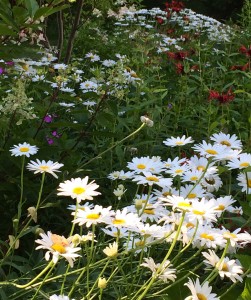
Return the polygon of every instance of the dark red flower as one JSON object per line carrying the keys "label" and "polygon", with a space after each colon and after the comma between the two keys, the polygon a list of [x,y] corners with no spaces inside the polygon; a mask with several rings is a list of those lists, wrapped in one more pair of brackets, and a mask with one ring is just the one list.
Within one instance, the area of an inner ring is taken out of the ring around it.
{"label": "dark red flower", "polygon": [[244,54],[248,57],[250,57],[251,55],[251,44],[247,49],[243,44],[239,49],[239,51],[243,54]]}
{"label": "dark red flower", "polygon": [[172,0],[171,3],[166,2],[165,4],[166,8],[165,11],[170,12],[168,11],[176,12],[180,12],[184,7],[184,6],[183,2],[179,1],[176,1]]}
{"label": "dark red flower", "polygon": [[235,65],[230,68],[230,70],[234,70],[247,71],[245,70],[250,69],[250,65],[251,64],[247,63],[244,65]]}
{"label": "dark red flower", "polygon": [[182,63],[175,63],[176,70],[177,74],[184,74],[184,65],[183,67]]}
{"label": "dark red flower", "polygon": [[234,93],[232,92],[231,88],[225,93],[219,93],[218,91],[214,90],[210,90],[209,93],[209,100],[214,100],[212,99],[218,100],[220,104],[225,104],[231,102],[235,97]]}
{"label": "dark red flower", "polygon": [[158,24],[163,24],[164,23],[164,19],[160,17],[156,17],[156,20]]}
{"label": "dark red flower", "polygon": [[180,51],[176,52],[167,52],[168,57],[175,60],[181,61],[185,59],[185,58],[189,56],[189,52],[187,51]]}

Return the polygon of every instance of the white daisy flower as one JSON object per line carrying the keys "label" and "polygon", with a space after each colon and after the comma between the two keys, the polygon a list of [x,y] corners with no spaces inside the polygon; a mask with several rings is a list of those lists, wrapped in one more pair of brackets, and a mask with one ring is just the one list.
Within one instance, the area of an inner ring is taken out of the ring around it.
{"label": "white daisy flower", "polygon": [[156,161],[151,158],[148,156],[146,157],[142,157],[138,158],[138,157],[133,158],[132,162],[128,162],[127,166],[131,171],[138,173],[145,172],[151,172],[157,174],[162,171],[163,165],[164,164],[160,161]]}
{"label": "white daisy flower", "polygon": [[185,198],[192,199],[205,197],[207,194],[207,192],[199,185],[195,185],[197,186],[187,184],[187,185],[181,187],[180,190],[180,196],[184,197]]}
{"label": "white daisy flower", "polygon": [[234,282],[238,281],[243,282],[243,278],[238,274],[243,274],[243,270],[241,265],[240,267],[240,263],[235,260],[229,260],[229,258],[228,257],[224,257],[224,258],[220,264],[220,259],[216,254],[214,251],[209,249],[208,252],[210,253],[204,252],[202,252],[202,255],[207,259],[203,261],[206,265],[212,266],[218,269],[219,274],[221,278],[227,277]]}
{"label": "white daisy flower", "polygon": [[100,56],[91,52],[87,53],[85,56],[85,58],[89,58],[91,62],[99,61],[100,60]]}
{"label": "white daisy flower", "polygon": [[186,159],[184,158],[180,159],[179,157],[176,157],[173,159],[168,158],[166,162],[165,160],[163,163],[165,168],[169,169],[170,168],[174,166],[181,165],[185,162],[186,162]]}
{"label": "white daisy flower", "polygon": [[49,260],[51,255],[52,255],[52,259],[55,264],[56,264],[60,257],[61,256],[65,258],[69,263],[71,267],[73,267],[73,263],[76,258],[80,256],[81,255],[74,253],[81,250],[81,248],[79,247],[74,247],[74,244],[69,240],[71,239],[67,239],[63,236],[60,236],[56,234],[52,234],[49,230],[47,234],[43,233],[40,234],[41,238],[34,241],[40,245],[36,247],[36,251],[38,249],[46,249],[48,250],[45,255],[45,259],[48,261]]}
{"label": "white daisy flower", "polygon": [[60,295],[59,296],[55,294],[51,296],[50,296],[49,300],[73,300],[75,299],[70,299],[68,296]]}
{"label": "white daisy flower", "polygon": [[165,171],[165,173],[170,174],[172,177],[181,176],[188,170],[188,166],[184,164],[185,165],[180,165],[179,164],[171,166],[168,170]]}
{"label": "white daisy flower", "polygon": [[251,154],[244,153],[240,153],[242,154],[239,154],[238,158],[234,158],[230,160],[227,164],[227,168],[228,167],[231,169],[244,169],[250,166],[251,166]]}
{"label": "white daisy flower", "polygon": [[[203,225],[199,225],[194,238],[193,242],[193,246],[199,248],[203,247],[216,249],[217,247],[224,248],[226,244],[226,242],[222,235],[220,233],[220,229],[212,227],[212,225],[210,224]],[[193,231],[192,231],[188,233],[188,234],[191,239],[194,233]]]}
{"label": "white daisy flower", "polygon": [[186,199],[182,197],[173,195],[174,196],[168,196],[165,198],[160,197],[159,200],[160,201],[164,204],[162,205],[171,206],[173,211],[177,209],[180,211],[189,211],[192,207],[189,199]]}
{"label": "white daisy flower", "polygon": [[219,155],[228,151],[229,148],[227,146],[219,144],[214,144],[207,143],[204,141],[202,141],[202,144],[195,145],[194,147],[191,147],[202,156],[211,157],[217,157],[217,155]]}
{"label": "white daisy flower", "polygon": [[216,206],[215,210],[219,211],[221,213],[226,210],[228,211],[230,206],[232,206],[233,203],[237,201],[233,199],[232,200],[232,196],[222,196],[224,197],[220,197],[215,200],[217,206]]}
{"label": "white daisy flower", "polygon": [[177,276],[175,275],[176,271],[176,269],[172,269],[170,268],[172,265],[169,260],[167,260],[162,264],[158,263],[156,264],[153,259],[154,258],[148,257],[150,258],[144,258],[144,261],[146,261],[139,266],[142,266],[148,268],[152,271],[152,276],[155,276],[157,273],[157,278],[165,282],[171,281],[174,282]]}
{"label": "white daisy flower", "polygon": [[61,172],[58,169],[62,167],[64,165],[57,162],[50,161],[50,160],[46,162],[45,160],[40,161],[39,159],[36,159],[36,161],[29,161],[31,162],[27,164],[27,169],[31,171],[34,171],[34,174],[41,173],[48,173],[55,177],[55,178],[59,178],[58,177],[55,173],[56,172]]}
{"label": "white daisy flower", "polygon": [[101,194],[95,190],[100,186],[95,183],[94,184],[94,180],[89,183],[87,183],[89,178],[87,175],[85,178],[72,178],[71,180],[67,180],[59,185],[58,191],[57,195],[62,196],[69,196],[73,199],[76,199],[79,203],[83,200],[93,200],[93,196],[96,196]]}
{"label": "white daisy flower", "polygon": [[106,255],[107,256],[110,258],[116,258],[118,254],[118,243],[116,242],[112,243],[114,244],[109,244],[103,251]]}
{"label": "white daisy flower", "polygon": [[184,300],[196,300],[200,299],[207,300],[220,300],[215,293],[211,293],[212,289],[212,287],[210,287],[208,281],[206,281],[202,286],[200,283],[198,278],[197,277],[195,282],[193,282],[189,277],[189,279],[188,283],[184,284],[190,289],[192,295],[185,298]]}
{"label": "white daisy flower", "polygon": [[223,185],[223,183],[219,175],[215,173],[211,174],[210,174],[206,172],[205,176],[202,179],[200,183],[207,191],[211,193],[215,191],[218,191],[221,186]]}
{"label": "white daisy flower", "polygon": [[143,172],[143,175],[135,175],[132,181],[136,181],[138,185],[139,184],[148,184],[149,186],[153,186],[151,185],[155,184],[163,188],[163,187],[167,187],[172,185],[172,179],[170,178],[163,178],[162,176],[158,176],[153,174],[150,172]]}
{"label": "white daisy flower", "polygon": [[117,210],[114,215],[110,219],[106,221],[107,227],[126,228],[130,228],[140,222],[140,219],[137,214],[132,213],[127,210],[127,208],[123,208],[123,210]]}
{"label": "white daisy flower", "polygon": [[242,149],[242,144],[240,140],[239,140],[235,134],[234,133],[231,137],[230,134],[226,134],[221,132],[219,133],[213,134],[210,138],[212,141],[218,144],[224,145],[233,149]]}
{"label": "white daisy flower", "polygon": [[104,208],[100,205],[96,205],[92,208],[86,207],[85,210],[78,209],[75,215],[75,211],[71,214],[76,217],[75,218],[72,222],[79,225],[79,226],[86,225],[86,227],[89,227],[94,224],[95,225],[101,223],[105,223],[110,222],[107,220],[110,220],[113,213],[111,210],[111,206]]}
{"label": "white daisy flower", "polygon": [[191,170],[186,170],[183,174],[181,178],[182,182],[189,182],[196,183],[201,177],[203,173],[203,171],[201,170],[193,169]]}
{"label": "white daisy flower", "polygon": [[247,173],[242,173],[237,176],[238,185],[242,187],[242,192],[246,192],[247,194],[251,194],[251,172],[245,172]]}
{"label": "white daisy flower", "polygon": [[173,137],[169,138],[166,140],[162,142],[167,146],[173,147],[187,145],[185,144],[192,143],[194,142],[191,137],[186,138],[186,136],[184,135],[181,137],[175,137],[177,138]]}
{"label": "white daisy flower", "polygon": [[18,145],[14,145],[10,150],[12,156],[23,156],[30,157],[30,155],[36,154],[38,150],[38,147],[34,146],[32,146],[29,144],[25,142],[23,144],[19,143]]}

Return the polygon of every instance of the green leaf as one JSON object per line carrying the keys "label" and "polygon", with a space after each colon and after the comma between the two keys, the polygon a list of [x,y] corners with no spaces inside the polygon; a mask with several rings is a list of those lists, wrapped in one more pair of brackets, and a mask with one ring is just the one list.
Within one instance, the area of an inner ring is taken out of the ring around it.
{"label": "green leaf", "polygon": [[250,300],[251,298],[251,278],[247,278],[245,282],[245,287],[242,293],[238,298],[238,300]]}
{"label": "green leaf", "polygon": [[68,8],[70,6],[67,4],[63,5],[53,8],[51,7],[42,7],[37,10],[34,16],[34,20],[38,19],[43,16],[43,17],[47,17],[55,13],[64,9]]}
{"label": "green leaf", "polygon": [[36,12],[39,8],[39,6],[36,0],[25,0],[24,2],[26,7],[28,11],[30,16],[33,18]]}
{"label": "green leaf", "polygon": [[2,19],[5,23],[6,24],[10,26],[16,30],[19,31],[19,29],[16,23],[14,22],[13,17],[11,13],[10,14],[6,13],[6,11],[5,10],[1,8],[0,11],[0,19]]}
{"label": "green leaf", "polygon": [[15,36],[18,34],[12,30],[5,24],[0,24],[0,35],[7,36]]}

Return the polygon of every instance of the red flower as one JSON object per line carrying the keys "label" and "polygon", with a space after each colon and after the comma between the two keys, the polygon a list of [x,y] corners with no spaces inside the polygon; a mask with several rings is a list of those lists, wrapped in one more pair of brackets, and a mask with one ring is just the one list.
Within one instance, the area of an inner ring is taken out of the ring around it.
{"label": "red flower", "polygon": [[244,54],[248,57],[250,57],[251,55],[251,44],[247,49],[243,44],[239,49],[240,52]]}
{"label": "red flower", "polygon": [[166,2],[165,4],[166,8],[165,11],[169,12],[171,10],[173,12],[180,12],[184,7],[184,6],[183,2],[179,1],[176,1],[172,0],[172,2],[170,3]]}
{"label": "red flower", "polygon": [[182,63],[175,63],[176,70],[177,74],[184,74],[184,65],[183,67]]}
{"label": "red flower", "polygon": [[212,99],[218,100],[220,104],[225,104],[231,102],[235,97],[234,93],[231,91],[231,87],[226,93],[219,93],[218,91],[214,90],[210,90],[209,93],[209,100],[214,100]]}
{"label": "red flower", "polygon": [[158,24],[163,24],[164,23],[164,19],[160,17],[156,17],[156,20]]}
{"label": "red flower", "polygon": [[234,70],[247,71],[245,70],[250,69],[250,65],[251,64],[247,63],[244,65],[235,65],[230,68],[230,70]]}
{"label": "red flower", "polygon": [[189,56],[189,52],[187,51],[180,51],[176,52],[167,52],[168,57],[172,59],[181,61],[185,59],[185,58]]}

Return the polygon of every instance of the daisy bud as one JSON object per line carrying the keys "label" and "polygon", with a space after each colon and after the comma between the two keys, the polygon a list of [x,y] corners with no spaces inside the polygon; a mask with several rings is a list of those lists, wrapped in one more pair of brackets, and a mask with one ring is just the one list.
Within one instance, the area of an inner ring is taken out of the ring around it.
{"label": "daisy bud", "polygon": [[143,205],[143,201],[140,199],[136,199],[135,202],[135,207],[138,211],[139,210],[141,209]]}
{"label": "daisy bud", "polygon": [[37,223],[37,211],[35,207],[30,207],[27,209],[28,213],[28,218],[30,216],[35,223]]}
{"label": "daisy bud", "polygon": [[104,278],[99,278],[98,281],[98,287],[101,289],[105,289],[107,285],[107,280]]}
{"label": "daisy bud", "polygon": [[118,253],[118,246],[117,242],[112,243],[114,244],[109,244],[108,247],[107,247],[102,251],[110,258],[116,258]]}
{"label": "daisy bud", "polygon": [[79,245],[81,241],[81,236],[79,234],[75,234],[75,235],[71,237],[71,240],[74,245],[75,246]]}
{"label": "daisy bud", "polygon": [[13,249],[18,249],[19,247],[19,243],[20,245],[19,240],[20,239],[15,240],[15,237],[12,235],[7,236],[9,237],[9,246],[15,248]]}
{"label": "daisy bud", "polygon": [[140,119],[142,123],[144,123],[149,127],[153,127],[154,123],[152,120],[145,116],[141,116]]}

